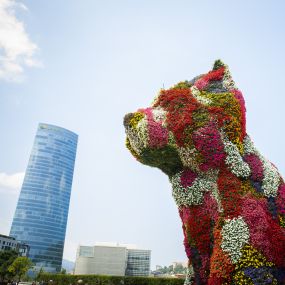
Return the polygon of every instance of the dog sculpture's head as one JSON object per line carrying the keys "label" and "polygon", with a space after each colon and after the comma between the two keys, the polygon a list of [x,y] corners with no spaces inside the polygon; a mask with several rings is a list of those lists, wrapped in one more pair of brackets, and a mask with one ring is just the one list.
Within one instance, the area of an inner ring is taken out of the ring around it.
{"label": "dog sculpture's head", "polygon": [[217,59],[212,70],[205,74],[196,77],[190,81],[181,82],[167,90],[161,90],[151,106],[126,115],[124,119],[124,124],[127,136],[126,146],[137,160],[144,164],[161,169],[165,173],[170,176],[187,167],[196,172],[202,172],[219,167],[225,161],[225,142],[229,142],[229,147],[235,147],[242,156],[243,150],[243,140],[246,134],[245,106],[242,94],[235,86],[227,66]]}

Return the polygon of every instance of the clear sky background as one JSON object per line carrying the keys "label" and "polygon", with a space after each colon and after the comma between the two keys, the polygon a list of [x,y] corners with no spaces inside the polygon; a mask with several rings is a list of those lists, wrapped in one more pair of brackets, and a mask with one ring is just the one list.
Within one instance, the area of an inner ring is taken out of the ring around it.
{"label": "clear sky background", "polygon": [[72,130],[79,135],[79,139],[67,229],[64,258],[75,261],[77,245],[92,245],[98,241],[110,241],[136,244],[141,247],[152,250],[152,269],[156,264],[168,265],[173,261],[185,261],[186,257],[182,244],[183,236],[177,209],[171,195],[171,189],[167,177],[158,170],[141,165],[129,154],[124,145],[125,136],[122,121],[124,114],[148,106],[160,88],[167,88],[178,82],[209,71],[215,59],[220,58],[229,65],[232,75],[245,97],[247,108],[247,128],[259,150],[279,168],[281,174],[285,175],[284,144],[284,118],[285,22],[285,1],[244,0],[236,1],[147,0],[143,1],[125,0],[76,0],[22,1],[0,0],[0,224],[0,233],[8,235],[18,198],[24,171],[27,165],[38,122],[53,124]]}

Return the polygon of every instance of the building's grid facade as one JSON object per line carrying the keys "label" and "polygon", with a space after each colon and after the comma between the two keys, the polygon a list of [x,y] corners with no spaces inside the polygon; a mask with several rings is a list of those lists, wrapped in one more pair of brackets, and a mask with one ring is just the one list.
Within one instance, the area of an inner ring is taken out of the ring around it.
{"label": "building's grid facade", "polygon": [[102,245],[96,245],[94,246],[80,246],[78,247],[74,273],[77,274],[97,274],[102,275],[125,276],[149,276],[150,272],[150,263],[151,251],[147,250],[127,248],[127,246],[121,245],[108,245],[110,246]]}
{"label": "building's grid facade", "polygon": [[128,249],[127,266],[126,271],[126,275],[131,276],[149,276],[150,272],[150,264],[151,252],[150,250],[134,249]]}
{"label": "building's grid facade", "polygon": [[10,233],[10,235],[30,246],[30,251],[29,256],[36,267],[41,268],[49,272],[57,272],[61,270],[62,258],[65,236],[71,189],[72,183],[78,136],[74,133],[62,128],[56,126],[44,124],[39,124],[22,187],[14,217]]}

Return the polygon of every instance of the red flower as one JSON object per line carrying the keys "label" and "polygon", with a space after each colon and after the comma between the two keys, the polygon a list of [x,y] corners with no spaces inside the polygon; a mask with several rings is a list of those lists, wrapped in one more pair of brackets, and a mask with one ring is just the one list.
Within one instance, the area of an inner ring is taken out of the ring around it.
{"label": "red flower", "polygon": [[251,170],[251,178],[256,181],[262,181],[263,177],[263,165],[260,159],[257,155],[253,154],[249,154],[244,156],[244,159],[248,164]]}
{"label": "red flower", "polygon": [[200,90],[203,90],[208,85],[210,81],[218,81],[223,79],[225,69],[226,68],[222,67],[216,70],[211,71],[197,80],[194,85]]}
{"label": "red flower", "polygon": [[221,196],[221,200],[222,206],[224,210],[224,214],[226,218],[233,218],[239,216],[241,211],[241,181],[230,171],[226,168],[225,167],[220,170],[218,180],[217,182],[219,191]]}

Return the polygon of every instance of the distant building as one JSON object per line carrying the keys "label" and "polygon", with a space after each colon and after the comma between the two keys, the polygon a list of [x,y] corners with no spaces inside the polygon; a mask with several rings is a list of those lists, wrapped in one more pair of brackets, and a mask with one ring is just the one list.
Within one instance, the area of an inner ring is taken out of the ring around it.
{"label": "distant building", "polygon": [[18,250],[19,256],[28,257],[29,257],[30,246],[24,243],[19,242],[18,246]]}
{"label": "distant building", "polygon": [[63,128],[52,125],[44,124],[39,124],[32,149],[20,195],[9,235],[16,238],[17,240],[30,246],[30,251],[29,256],[34,264],[36,270],[42,268],[47,272],[57,272],[61,271],[63,250],[66,231],[66,227],[72,183],[78,136],[74,133]]}
{"label": "distant building", "polygon": [[180,262],[182,261],[174,261],[176,262],[172,262],[173,267],[174,269],[179,266],[181,266],[185,268],[189,267],[188,266],[188,261]]}
{"label": "distant building", "polygon": [[16,251],[18,247],[18,243],[16,239],[12,237],[0,234],[0,251],[10,250],[14,250]]}
{"label": "distant building", "polygon": [[129,276],[149,276],[150,272],[150,264],[151,252],[150,250],[136,249],[127,249],[127,254],[128,254],[127,258],[127,262],[126,275]]}
{"label": "distant building", "polygon": [[77,253],[77,257],[75,265],[75,274],[90,274],[107,275],[124,276],[126,267],[126,260],[127,252],[125,247],[115,246],[79,246]]}
{"label": "distant building", "polygon": [[163,268],[162,267],[161,265],[160,265],[156,265],[156,271],[157,271]]}
{"label": "distant building", "polygon": [[30,249],[29,245],[22,243],[18,241],[13,237],[8,236],[0,234],[0,251],[9,250],[14,250],[18,252],[19,256],[23,256],[28,257],[29,255],[29,249]]}
{"label": "distant building", "polygon": [[112,244],[100,244],[93,246],[79,246],[77,252],[74,274],[95,274],[102,275],[125,276],[125,275],[132,276],[149,276],[150,272],[150,264],[151,250],[135,249],[134,250],[133,246],[126,245]]}

